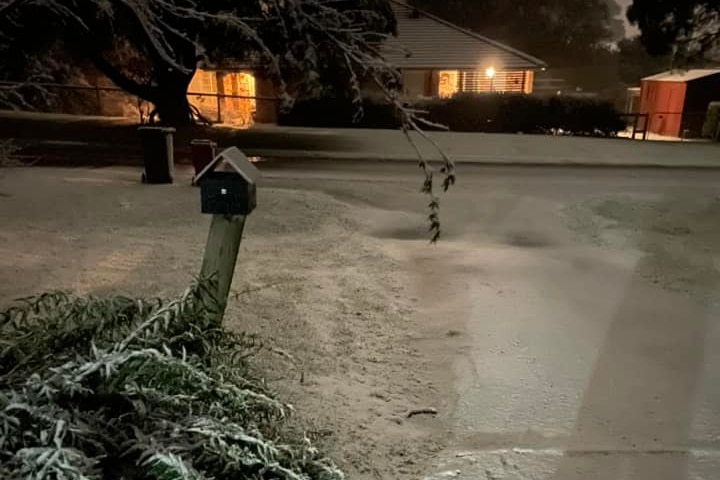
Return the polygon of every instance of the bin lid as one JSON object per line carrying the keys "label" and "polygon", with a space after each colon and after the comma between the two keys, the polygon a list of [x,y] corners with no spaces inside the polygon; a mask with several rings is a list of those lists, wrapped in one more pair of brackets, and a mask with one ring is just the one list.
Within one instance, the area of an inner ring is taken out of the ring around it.
{"label": "bin lid", "polygon": [[191,145],[211,145],[216,146],[217,144],[213,141],[209,139],[194,139],[190,141]]}
{"label": "bin lid", "polygon": [[142,126],[137,128],[139,129],[137,130],[147,130],[151,131],[153,130],[157,131],[161,131],[165,133],[172,133],[176,131],[177,130],[173,127],[153,126]]}

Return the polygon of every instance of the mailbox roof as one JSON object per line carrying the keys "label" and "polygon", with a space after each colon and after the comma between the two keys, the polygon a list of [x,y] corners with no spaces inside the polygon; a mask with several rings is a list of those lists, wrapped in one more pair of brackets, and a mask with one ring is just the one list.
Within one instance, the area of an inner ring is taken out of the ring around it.
{"label": "mailbox roof", "polygon": [[195,176],[195,183],[199,182],[207,173],[215,170],[220,163],[226,163],[248,183],[255,184],[260,176],[260,172],[252,163],[242,151],[234,146],[226,149],[221,152],[199,173]]}

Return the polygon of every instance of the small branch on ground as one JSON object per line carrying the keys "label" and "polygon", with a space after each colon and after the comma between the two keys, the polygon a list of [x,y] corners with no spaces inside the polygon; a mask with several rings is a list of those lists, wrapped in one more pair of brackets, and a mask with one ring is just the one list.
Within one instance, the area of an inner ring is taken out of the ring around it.
{"label": "small branch on ground", "polygon": [[422,408],[424,409],[419,409],[411,410],[406,414],[406,418],[411,418],[418,415],[437,415],[438,411],[434,408]]}
{"label": "small branch on ground", "polygon": [[268,350],[272,353],[285,358],[295,365],[296,361],[295,357],[286,351],[282,349],[275,347],[268,347]]}

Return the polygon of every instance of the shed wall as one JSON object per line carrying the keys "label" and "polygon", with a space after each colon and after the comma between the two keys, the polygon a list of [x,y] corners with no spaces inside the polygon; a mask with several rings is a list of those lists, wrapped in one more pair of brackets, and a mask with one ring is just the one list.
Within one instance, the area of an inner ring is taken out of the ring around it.
{"label": "shed wall", "polygon": [[643,80],[641,88],[640,112],[649,115],[649,122],[648,131],[659,135],[676,137],[680,137],[686,91],[686,84],[682,82],[674,82]]}

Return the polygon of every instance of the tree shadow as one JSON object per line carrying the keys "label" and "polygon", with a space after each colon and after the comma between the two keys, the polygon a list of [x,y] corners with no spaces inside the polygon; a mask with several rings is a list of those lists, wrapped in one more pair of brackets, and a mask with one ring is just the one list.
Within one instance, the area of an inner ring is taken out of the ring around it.
{"label": "tree shadow", "polygon": [[[654,479],[681,480],[689,476],[698,393],[704,382],[705,344],[713,315],[710,297],[718,284],[717,270],[710,276],[702,265],[711,265],[718,248],[690,238],[674,239],[661,233],[668,217],[650,215],[641,226],[637,239],[639,245],[646,253],[638,264],[628,289],[607,331],[581,402],[573,431],[565,448],[566,452],[551,478],[555,480],[588,479]],[[716,217],[701,213],[692,220],[679,220],[678,231],[694,230],[698,225],[681,225],[685,221],[709,221]],[[665,212],[673,208],[675,199],[659,204],[657,210]],[[660,285],[675,292],[658,294]]]}

